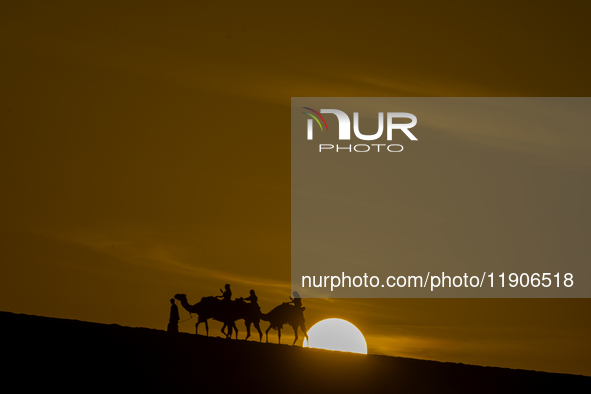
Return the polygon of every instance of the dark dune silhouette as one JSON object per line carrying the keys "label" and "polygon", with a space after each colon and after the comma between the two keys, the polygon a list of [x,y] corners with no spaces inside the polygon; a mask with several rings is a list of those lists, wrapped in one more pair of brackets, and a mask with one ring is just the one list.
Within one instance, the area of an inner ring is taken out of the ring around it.
{"label": "dark dune silhouette", "polygon": [[69,392],[214,393],[236,392],[243,393],[385,393],[526,393],[591,392],[591,377],[468,365],[382,356],[353,354],[239,340],[229,340],[184,333],[172,334],[162,330],[129,327],[0,312],[0,325],[2,329],[3,380],[6,388],[15,387],[20,391],[31,392],[35,390]]}

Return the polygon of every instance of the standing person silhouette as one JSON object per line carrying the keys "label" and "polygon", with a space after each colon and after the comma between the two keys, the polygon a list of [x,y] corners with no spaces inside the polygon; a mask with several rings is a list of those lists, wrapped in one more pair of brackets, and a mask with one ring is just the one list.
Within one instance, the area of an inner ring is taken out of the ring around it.
{"label": "standing person silhouette", "polygon": [[175,305],[175,300],[174,298],[169,301],[171,302],[170,315],[167,332],[172,333],[178,333],[179,331],[178,326],[178,322],[180,319],[178,308],[176,304]]}

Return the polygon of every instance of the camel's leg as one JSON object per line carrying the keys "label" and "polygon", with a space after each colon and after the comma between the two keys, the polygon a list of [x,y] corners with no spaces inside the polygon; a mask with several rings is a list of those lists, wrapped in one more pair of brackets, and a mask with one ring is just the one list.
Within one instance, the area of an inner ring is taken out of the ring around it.
{"label": "camel's leg", "polygon": [[198,329],[199,325],[201,322],[202,321],[197,321],[196,326],[195,324],[196,330],[196,335],[198,335]]}
{"label": "camel's leg", "polygon": [[266,335],[266,343],[268,343],[268,333],[271,328],[271,324],[270,324],[268,329],[267,329],[265,333]]}
{"label": "camel's leg", "polygon": [[[232,322],[230,327],[234,329],[236,333],[236,339],[238,339],[238,330],[235,324],[235,322]],[[230,337],[231,339],[231,335],[230,333]]]}
{"label": "camel's leg", "polygon": [[278,342],[280,345],[281,333],[281,328],[278,328]]}
{"label": "camel's leg", "polygon": [[250,336],[250,329],[251,323],[246,321],[245,320],[246,331],[247,329],[247,334],[245,338],[246,341]]}
{"label": "camel's leg", "polygon": [[302,323],[301,328],[304,334],[306,339],[308,342],[309,344],[309,337],[308,339],[307,329],[304,323],[303,325]]}
{"label": "camel's leg", "polygon": [[295,337],[293,344],[291,345],[294,346],[298,339],[298,327],[296,327],[298,326],[294,327],[294,331]]}
{"label": "camel's leg", "polygon": [[[230,325],[229,325],[225,323],[222,329],[222,334],[223,332],[227,339],[231,339],[232,333],[233,323]],[[227,334],[224,330],[227,326]]]}
{"label": "camel's leg", "polygon": [[260,324],[259,322],[255,322],[253,323],[259,334],[260,338],[260,342],[262,342],[262,336],[263,336],[262,332],[260,328]]}
{"label": "camel's leg", "polygon": [[208,327],[208,323],[206,319],[204,322],[205,323],[206,331],[206,336],[208,336],[209,329]]}

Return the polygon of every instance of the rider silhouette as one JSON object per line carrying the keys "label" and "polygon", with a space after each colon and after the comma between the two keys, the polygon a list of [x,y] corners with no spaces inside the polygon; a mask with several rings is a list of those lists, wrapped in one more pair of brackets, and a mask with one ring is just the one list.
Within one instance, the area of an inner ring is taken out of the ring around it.
{"label": "rider silhouette", "polygon": [[220,298],[227,302],[231,301],[232,294],[229,283],[228,285],[227,283],[225,286],[225,291],[222,291],[220,288],[220,292],[222,292],[222,294],[221,296],[217,296],[217,298]]}
{"label": "rider silhouette", "polygon": [[294,306],[299,308],[303,310],[304,309],[302,306],[301,298],[298,292],[294,290],[293,294],[294,298],[290,297],[291,301],[286,304],[293,304]]}
{"label": "rider silhouette", "polygon": [[249,297],[244,299],[245,301],[249,301],[253,308],[255,308],[260,311],[260,307],[258,304],[258,298],[256,295],[254,290],[250,290],[250,295]]}

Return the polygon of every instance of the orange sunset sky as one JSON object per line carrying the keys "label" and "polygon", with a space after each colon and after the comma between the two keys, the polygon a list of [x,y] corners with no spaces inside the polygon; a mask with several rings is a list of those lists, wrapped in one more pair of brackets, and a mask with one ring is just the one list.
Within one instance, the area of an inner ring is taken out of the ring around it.
{"label": "orange sunset sky", "polygon": [[[230,282],[235,297],[247,296],[250,289],[256,289],[263,312],[290,298],[290,97],[491,96],[590,96],[589,21],[591,5],[583,1],[496,2],[485,5],[478,2],[322,2],[316,3],[140,2],[96,3],[21,1],[0,4],[0,47],[2,51],[0,102],[2,205],[0,264],[0,311],[165,329],[168,320],[169,300],[175,293],[186,293],[191,303],[206,295],[219,295],[219,288]],[[325,318],[341,317],[355,324],[366,336],[370,353],[474,364],[591,375],[591,300],[585,299],[311,299],[304,301],[308,327]],[[194,332],[193,320],[180,325],[183,332]],[[222,326],[211,323],[214,335]],[[181,308],[181,320],[190,317]]]}

